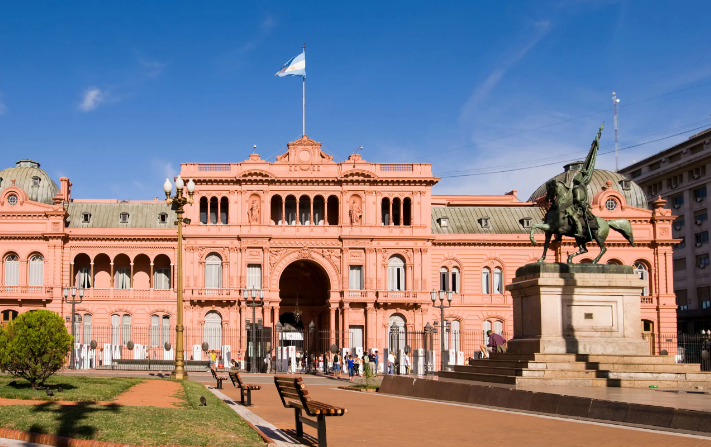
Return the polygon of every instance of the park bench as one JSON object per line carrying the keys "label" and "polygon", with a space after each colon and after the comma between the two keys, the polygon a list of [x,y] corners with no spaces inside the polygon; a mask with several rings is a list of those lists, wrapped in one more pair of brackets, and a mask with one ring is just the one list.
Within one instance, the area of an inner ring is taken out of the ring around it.
{"label": "park bench", "polygon": [[[229,376],[233,384],[236,388],[240,388],[241,401],[242,405],[251,406],[251,390],[261,390],[261,387],[259,385],[251,384],[245,384],[241,379],[239,374],[235,372],[229,372]],[[247,402],[245,405],[245,394],[247,398]]]}
{"label": "park bench", "polygon": [[222,389],[222,381],[227,380],[227,377],[223,376],[218,376],[216,372],[213,368],[210,368],[210,370],[214,379],[216,380],[217,384],[216,388],[218,389]]}
{"label": "park bench", "polygon": [[[344,416],[349,410],[324,403],[312,400],[309,396],[301,377],[275,376],[274,379],[277,390],[285,408],[293,408],[295,412],[296,437],[303,437],[303,424],[306,424],[317,429],[317,438],[319,447],[327,447],[326,432],[326,422],[325,418],[331,416]],[[308,417],[316,418],[316,420],[308,419],[301,412],[305,412]]]}

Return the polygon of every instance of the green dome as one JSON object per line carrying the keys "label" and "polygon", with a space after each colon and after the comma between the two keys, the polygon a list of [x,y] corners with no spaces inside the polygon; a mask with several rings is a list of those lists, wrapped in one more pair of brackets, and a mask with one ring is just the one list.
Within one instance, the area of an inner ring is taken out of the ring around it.
{"label": "green dome", "polygon": [[47,204],[53,204],[53,197],[59,193],[60,189],[57,185],[44,170],[40,169],[40,163],[30,160],[19,160],[16,167],[0,170],[0,192],[12,185],[12,180],[15,179],[15,185],[26,192],[30,200]]}
{"label": "green dome", "polygon": [[[646,195],[641,187],[626,177],[618,173],[610,171],[595,169],[592,179],[587,188],[588,195],[590,199],[596,194],[601,191],[608,181],[612,181],[612,188],[624,196],[627,206],[629,206],[646,209],[648,206]],[[563,172],[552,178],[558,181],[562,181],[568,183],[581,167],[583,162],[579,161],[565,165]],[[546,182],[536,189],[534,193],[529,197],[529,202],[533,202],[546,194]],[[623,184],[623,181],[629,182],[627,189]]]}

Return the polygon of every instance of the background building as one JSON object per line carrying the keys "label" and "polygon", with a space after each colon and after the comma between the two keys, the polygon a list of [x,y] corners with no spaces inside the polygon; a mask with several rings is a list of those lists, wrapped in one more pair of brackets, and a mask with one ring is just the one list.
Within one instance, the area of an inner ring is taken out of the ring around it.
{"label": "background building", "polygon": [[711,129],[707,129],[672,147],[622,169],[621,173],[638,183],[646,192],[650,203],[659,196],[667,201],[665,207],[670,209],[676,218],[673,225],[673,237],[682,241],[674,247],[673,264],[674,288],[678,306],[679,331],[683,333],[694,333],[704,329],[711,329],[711,268],[709,264],[709,232],[708,215],[709,203],[707,196],[710,179],[707,175],[707,167],[711,159]]}
{"label": "background building", "polygon": [[[480,350],[487,330],[512,332],[512,301],[504,286],[512,280],[518,267],[540,258],[542,247],[529,242],[530,224],[541,221],[544,211],[535,202],[542,194],[540,187],[526,203],[518,200],[516,190],[501,196],[434,196],[431,189],[437,182],[429,164],[408,163],[400,164],[368,163],[358,154],[339,164],[321,150],[321,144],[305,137],[288,144],[288,151],[271,164],[255,153],[242,163],[182,163],[181,176],[197,183],[193,205],[187,207],[184,250],[185,319],[188,357],[200,355],[199,345],[206,341],[212,349],[246,354],[252,313],[243,299],[244,289],[264,288],[266,301],[255,317],[263,329],[258,349],[268,349],[276,343],[275,324],[297,331],[314,323],[314,345],[300,347],[323,352],[329,345],[400,350],[406,345],[416,347],[424,328],[439,321],[439,311],[433,308],[429,291],[452,290],[454,299],[446,312],[446,345],[468,357]],[[174,342],[176,233],[175,212],[163,201],[84,200],[72,197],[70,180],[62,177],[58,187],[36,162],[24,160],[0,173],[0,253],[2,261],[1,311],[4,322],[32,309],[49,308],[69,319],[71,307],[62,301],[61,286],[75,285],[86,287],[83,303],[77,306],[79,343],[98,342],[99,359],[146,355],[152,358],[170,357],[164,342]],[[609,250],[600,261],[634,266],[648,284],[641,298],[643,327],[647,333],[676,333],[676,319],[672,277],[671,213],[660,200],[647,210],[644,192],[632,181],[609,171],[597,171],[588,191],[596,214],[606,219],[627,218],[632,222],[637,247],[632,247],[614,231],[608,239]],[[560,261],[578,249],[568,240],[551,246],[548,261]],[[147,352],[126,351],[128,340],[143,346]],[[559,178],[572,174],[579,164],[569,164]],[[598,252],[594,245],[583,262],[589,262]]]}

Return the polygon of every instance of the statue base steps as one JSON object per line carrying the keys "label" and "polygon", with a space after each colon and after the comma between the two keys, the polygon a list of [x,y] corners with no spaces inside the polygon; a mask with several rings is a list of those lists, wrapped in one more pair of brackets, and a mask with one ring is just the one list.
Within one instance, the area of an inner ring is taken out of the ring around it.
{"label": "statue base steps", "polygon": [[452,371],[439,372],[439,377],[455,379],[528,386],[544,385],[589,387],[598,386],[644,388],[654,385],[663,388],[679,388],[691,389],[700,386],[706,389],[711,388],[711,372],[701,372],[699,364],[677,364],[673,356],[645,356],[566,354],[528,354],[503,353],[491,355],[490,359],[473,360],[472,365],[464,366],[454,366]]}

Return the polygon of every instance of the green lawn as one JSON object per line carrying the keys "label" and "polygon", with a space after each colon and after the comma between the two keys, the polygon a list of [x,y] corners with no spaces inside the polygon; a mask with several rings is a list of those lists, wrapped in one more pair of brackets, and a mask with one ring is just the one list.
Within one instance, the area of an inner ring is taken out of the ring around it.
{"label": "green lawn", "polygon": [[[0,398],[8,398],[53,401],[57,400],[74,401],[110,401],[141,381],[141,379],[129,378],[96,378],[58,375],[54,375],[45,382],[54,393],[53,397],[46,396],[46,390],[32,390],[28,381],[18,378],[13,378],[9,376],[0,376]],[[59,386],[64,391],[58,392]]]}
{"label": "green lawn", "polygon": [[[186,403],[180,408],[136,407],[111,405],[82,404],[65,406],[50,402],[31,406],[0,406],[0,426],[13,429],[83,439],[138,445],[161,445],[216,446],[232,447],[241,446],[265,446],[260,437],[230,408],[199,383],[184,381],[182,397]],[[200,407],[199,396],[206,396],[208,406]],[[96,380],[77,376],[75,384],[80,385],[79,380]],[[66,377],[57,377],[61,381]]]}

